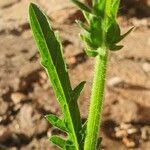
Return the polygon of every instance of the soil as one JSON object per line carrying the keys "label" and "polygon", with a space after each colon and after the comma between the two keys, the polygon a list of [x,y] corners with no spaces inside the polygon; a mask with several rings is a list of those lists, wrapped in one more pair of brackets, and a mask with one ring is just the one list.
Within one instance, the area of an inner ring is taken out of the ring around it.
{"label": "soil", "polygon": [[[0,89],[0,150],[58,150],[55,146],[49,142],[47,136],[54,134],[61,134],[44,120],[44,115],[51,113],[61,115],[59,107],[50,84],[44,71],[39,62],[39,55],[33,39],[27,19],[28,15],[27,13],[29,1],[25,0],[0,0],[0,7]],[[126,150],[130,149],[141,150],[150,150],[150,0],[131,1],[129,0],[122,3],[118,20],[123,32],[133,26],[137,28],[122,42],[124,47],[121,51],[115,52],[110,52],[106,84],[105,98],[101,131],[101,136],[103,137],[102,144],[103,149],[108,150]],[[67,0],[54,0],[50,0],[48,4],[46,0],[35,0],[49,16],[54,29],[59,31],[61,36],[64,49],[64,53],[69,70],[70,77],[72,82],[72,86],[76,86],[81,80],[86,80],[86,86],[79,100],[80,109],[83,120],[87,118],[91,86],[93,75],[93,70],[94,60],[86,56],[84,52],[84,47],[81,43],[78,35],[80,31],[79,27],[75,23],[75,19],[85,20],[79,10]]]}

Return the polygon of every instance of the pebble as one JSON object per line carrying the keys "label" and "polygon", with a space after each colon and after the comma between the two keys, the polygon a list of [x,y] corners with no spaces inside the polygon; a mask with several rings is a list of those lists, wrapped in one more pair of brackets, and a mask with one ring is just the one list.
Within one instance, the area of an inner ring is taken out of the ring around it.
{"label": "pebble", "polygon": [[144,63],[142,66],[143,71],[147,73],[150,72],[150,63]]}
{"label": "pebble", "polygon": [[110,78],[107,83],[108,86],[113,87],[120,85],[122,82],[123,84],[123,80],[121,78],[117,77],[112,77],[114,78]]}
{"label": "pebble", "polygon": [[3,99],[0,99],[0,115],[3,115],[7,113],[9,107],[8,103],[4,102]]}
{"label": "pebble", "polygon": [[146,126],[142,128],[141,129],[141,138],[145,141],[147,141],[149,139],[150,133],[150,127]]}
{"label": "pebble", "polygon": [[39,74],[40,78],[39,82],[41,83],[39,84],[43,84],[41,85],[45,84],[45,83],[48,79],[46,73],[44,71],[40,71]]}
{"label": "pebble", "polygon": [[117,131],[116,131],[115,135],[117,138],[121,138],[129,136],[128,135],[128,134],[126,130],[121,130],[121,129]]}
{"label": "pebble", "polygon": [[17,92],[16,93],[12,93],[11,96],[11,98],[15,105],[16,104],[17,104],[25,100],[26,98],[26,96],[24,94]]}
{"label": "pebble", "polygon": [[127,132],[129,135],[136,133],[137,133],[138,130],[135,128],[130,128],[132,129],[128,129]]}
{"label": "pebble", "polygon": [[124,137],[122,141],[126,146],[128,148],[135,148],[136,146],[135,142],[131,140],[130,140],[126,137]]}
{"label": "pebble", "polygon": [[42,79],[47,80],[47,76],[45,72],[46,71],[40,71],[39,74]]}
{"label": "pebble", "polygon": [[121,123],[120,127],[121,129],[125,129],[126,130],[131,128],[133,126],[131,124],[123,123]]}

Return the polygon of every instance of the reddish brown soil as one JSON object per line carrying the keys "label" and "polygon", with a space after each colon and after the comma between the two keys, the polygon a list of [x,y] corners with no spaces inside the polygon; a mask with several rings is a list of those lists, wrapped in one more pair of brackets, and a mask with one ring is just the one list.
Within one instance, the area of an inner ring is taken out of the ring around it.
{"label": "reddish brown soil", "polygon": [[[39,62],[39,56],[33,40],[27,19],[27,8],[30,1],[24,0],[1,0],[0,3],[0,87],[0,150],[56,150],[57,148],[48,141],[46,136],[58,132],[49,125],[44,118],[45,114],[51,113],[60,115],[61,113],[46,75]],[[105,98],[103,113],[102,128],[102,132],[103,140],[102,145],[105,150],[127,150],[130,148],[138,150],[150,150],[150,10],[150,2],[142,0],[138,2],[128,0],[122,4],[118,20],[123,32],[133,25],[137,28],[122,42],[124,46],[123,50],[116,52],[110,52],[107,74]],[[81,13],[67,0],[53,0],[35,0],[45,11],[49,16],[53,24],[54,29],[59,31],[61,35],[64,48],[64,52],[70,75],[73,87],[83,80],[86,80],[87,84],[80,98],[79,103],[82,116],[84,121],[86,119],[88,110],[90,93],[93,74],[93,67],[94,61],[86,56],[83,50],[84,48],[80,41],[78,34],[80,31],[75,23],[75,19],[79,19],[83,20]]]}

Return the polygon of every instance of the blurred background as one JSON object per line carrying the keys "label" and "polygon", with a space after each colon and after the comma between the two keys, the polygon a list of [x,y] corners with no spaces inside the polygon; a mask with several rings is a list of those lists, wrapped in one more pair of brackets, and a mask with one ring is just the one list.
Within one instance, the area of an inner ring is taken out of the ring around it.
{"label": "blurred background", "polygon": [[[48,141],[47,136],[54,134],[62,134],[57,130],[50,126],[44,118],[44,115],[51,113],[61,115],[60,109],[53,94],[52,89],[45,73],[39,62],[39,55],[29,27],[28,19],[28,10],[29,0],[0,0],[0,150],[57,150],[57,148]],[[107,74],[104,109],[103,110],[103,118],[101,130],[101,134],[103,138],[102,145],[103,149],[108,150],[126,150],[130,149],[141,150],[150,150],[150,0],[122,0],[117,20],[118,20],[123,32],[133,26],[137,27],[122,43],[125,47],[120,51],[110,53]],[[84,21],[84,18],[79,10],[68,0],[34,0],[46,13],[49,17],[52,23],[54,30],[59,30],[64,48],[64,53],[69,70],[72,86],[76,86],[81,80],[86,80],[87,84],[79,100],[80,110],[84,122],[88,114],[89,99],[93,73],[93,66],[94,62],[92,58],[88,58],[83,51],[84,47],[81,43],[78,35],[80,30],[75,23],[75,18]],[[90,0],[86,1],[90,6]]]}

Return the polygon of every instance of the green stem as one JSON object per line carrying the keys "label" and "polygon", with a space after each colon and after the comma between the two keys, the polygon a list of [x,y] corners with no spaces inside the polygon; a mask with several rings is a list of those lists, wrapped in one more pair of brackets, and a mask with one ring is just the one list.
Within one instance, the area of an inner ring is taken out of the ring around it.
{"label": "green stem", "polygon": [[105,53],[105,54],[100,56],[99,54],[96,58],[95,74],[94,77],[92,90],[91,101],[89,112],[87,127],[85,142],[84,146],[84,150],[96,150],[98,136],[101,120],[101,115],[103,103],[104,90],[105,80],[106,72],[107,60],[108,54],[108,50],[107,48],[103,48],[103,50]]}

